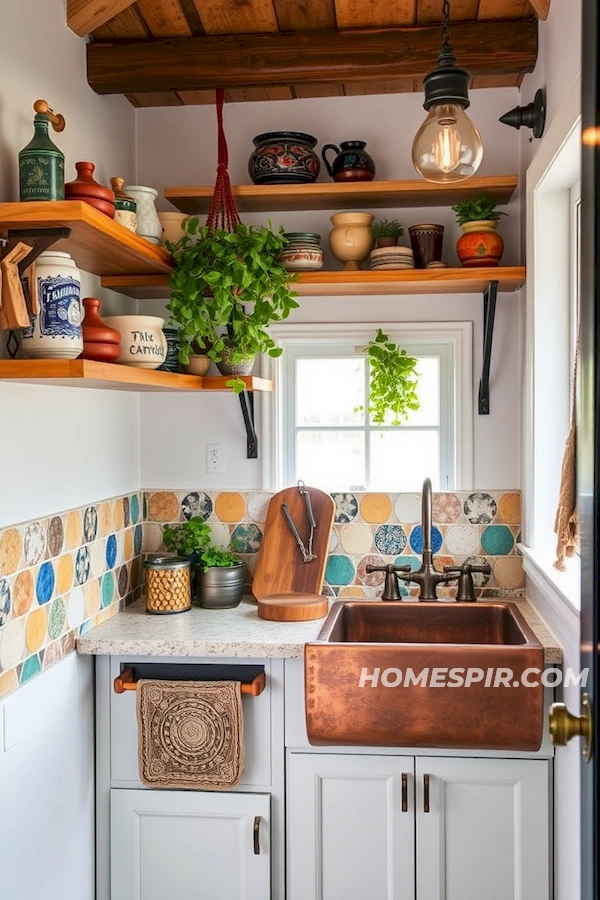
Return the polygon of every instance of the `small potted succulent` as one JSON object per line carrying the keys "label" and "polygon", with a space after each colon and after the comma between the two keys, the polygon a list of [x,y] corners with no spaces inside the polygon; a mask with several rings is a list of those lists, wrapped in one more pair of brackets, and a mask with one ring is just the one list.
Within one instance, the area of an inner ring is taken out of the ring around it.
{"label": "small potted succulent", "polygon": [[[401,425],[409,416],[411,412],[420,409],[420,403],[417,395],[418,377],[416,370],[418,363],[417,359],[408,355],[406,351],[390,340],[379,327],[376,336],[363,350],[368,356],[370,367],[370,382],[368,408],[372,423],[376,425]],[[360,411],[364,407],[359,407],[354,411]],[[393,418],[389,421],[390,412]]]}
{"label": "small potted succulent", "polygon": [[195,573],[194,584],[199,605],[207,608],[216,609],[232,608],[240,604],[243,594],[243,563],[236,555],[225,549],[218,547],[213,543],[211,529],[200,516],[195,516],[184,522],[163,526],[163,541],[167,551],[190,558],[192,569]]}
{"label": "small potted succulent", "polygon": [[497,266],[501,259],[504,248],[504,242],[501,236],[497,234],[496,230],[500,216],[507,214],[497,210],[497,202],[489,194],[482,194],[475,198],[463,200],[452,207],[463,233],[457,243],[457,254],[462,266],[467,267]]}
{"label": "small potted succulent", "polygon": [[377,248],[396,246],[399,238],[404,235],[404,230],[401,224],[396,220],[381,219],[373,222],[370,228],[373,237]]}

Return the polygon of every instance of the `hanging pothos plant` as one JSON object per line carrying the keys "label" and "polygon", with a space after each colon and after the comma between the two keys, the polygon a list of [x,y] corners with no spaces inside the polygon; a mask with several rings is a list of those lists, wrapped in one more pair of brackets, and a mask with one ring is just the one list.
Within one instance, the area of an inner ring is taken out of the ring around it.
{"label": "hanging pothos plant", "polygon": [[[220,361],[225,348],[232,348],[234,364],[245,357],[264,352],[275,358],[282,353],[267,331],[271,323],[287,318],[291,310],[299,305],[288,285],[293,278],[278,260],[287,242],[283,235],[283,227],[277,232],[268,227],[238,224],[231,230],[211,230],[205,225],[200,225],[198,217],[193,217],[186,224],[184,235],[176,244],[167,244],[175,259],[175,269],[169,280],[171,299],[167,306],[173,320],[181,328],[180,362],[187,364],[193,348],[199,348],[216,362]],[[233,379],[233,390],[244,389],[243,381]]]}
{"label": "hanging pothos plant", "polygon": [[[420,409],[420,404],[417,393],[418,375],[416,371],[418,360],[408,355],[406,351],[390,340],[380,327],[375,338],[363,349],[368,356],[370,367],[370,385],[368,403],[368,410],[373,424],[378,425],[390,424],[396,426],[407,420],[411,412]],[[387,418],[390,413],[394,417],[390,423]],[[357,411],[362,410],[359,406]]]}

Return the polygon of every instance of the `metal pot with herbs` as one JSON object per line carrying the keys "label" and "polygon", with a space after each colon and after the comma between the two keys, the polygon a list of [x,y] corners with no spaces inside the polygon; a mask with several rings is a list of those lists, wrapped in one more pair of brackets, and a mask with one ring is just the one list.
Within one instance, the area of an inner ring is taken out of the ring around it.
{"label": "metal pot with herbs", "polygon": [[211,529],[200,516],[194,516],[186,522],[163,525],[163,541],[166,549],[180,556],[188,556],[195,575],[194,582],[197,601],[200,606],[213,609],[236,607],[243,597],[244,571],[243,561],[229,550],[216,546],[213,541]]}

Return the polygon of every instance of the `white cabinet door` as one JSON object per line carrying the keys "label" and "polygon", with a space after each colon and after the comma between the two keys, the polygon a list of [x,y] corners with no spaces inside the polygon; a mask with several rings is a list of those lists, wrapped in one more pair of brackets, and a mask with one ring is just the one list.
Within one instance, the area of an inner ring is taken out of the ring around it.
{"label": "white cabinet door", "polygon": [[267,900],[270,896],[270,796],[262,795],[169,791],[116,790],[111,790],[111,900],[201,900]]}
{"label": "white cabinet door", "polygon": [[417,900],[550,900],[549,861],[549,765],[547,761],[536,760],[453,758],[421,758],[416,759],[417,859]]}
{"label": "white cabinet door", "polygon": [[414,900],[414,758],[312,754],[289,754],[287,793],[288,900]]}

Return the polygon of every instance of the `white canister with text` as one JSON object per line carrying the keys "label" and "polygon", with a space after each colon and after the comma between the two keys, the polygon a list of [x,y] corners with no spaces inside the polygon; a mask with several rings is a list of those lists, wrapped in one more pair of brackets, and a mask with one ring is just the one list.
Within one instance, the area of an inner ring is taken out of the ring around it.
{"label": "white canister with text", "polygon": [[73,359],[79,356],[83,350],[83,341],[81,323],[80,288],[80,274],[71,256],[67,252],[47,251],[41,253],[36,262],[36,277],[39,309],[39,313],[31,318],[31,325],[22,331],[22,350],[29,358],[61,359]]}

